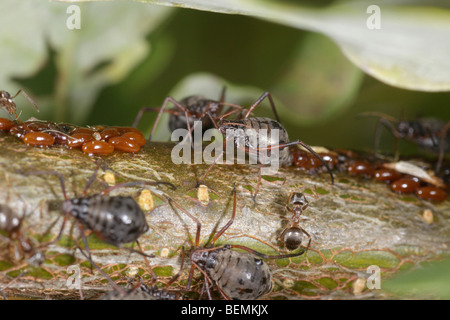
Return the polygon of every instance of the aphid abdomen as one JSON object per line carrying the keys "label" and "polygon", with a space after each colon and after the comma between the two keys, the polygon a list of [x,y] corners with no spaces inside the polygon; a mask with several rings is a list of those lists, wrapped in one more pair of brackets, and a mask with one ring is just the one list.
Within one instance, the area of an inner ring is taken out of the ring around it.
{"label": "aphid abdomen", "polygon": [[107,242],[116,245],[132,242],[137,240],[141,234],[145,233],[149,228],[144,214],[136,202],[132,197],[116,196],[114,197],[95,195],[90,197],[73,199],[64,202],[63,207],[64,212],[68,212],[87,227],[97,233]]}
{"label": "aphid abdomen", "polygon": [[231,299],[248,300],[256,299],[270,291],[272,287],[271,276],[270,270],[263,260],[258,258],[251,254],[244,252],[239,252],[224,248],[209,251],[208,257],[203,264],[201,259],[198,264],[224,293]]}

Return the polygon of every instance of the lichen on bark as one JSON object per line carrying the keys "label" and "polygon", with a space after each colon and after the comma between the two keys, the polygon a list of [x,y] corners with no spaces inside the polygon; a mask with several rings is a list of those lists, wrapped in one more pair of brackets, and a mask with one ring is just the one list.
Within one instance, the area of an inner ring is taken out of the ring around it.
{"label": "lichen on bark", "polygon": [[[149,262],[162,284],[180,270],[180,246],[190,247],[187,230],[192,238],[195,234],[195,225],[191,219],[168,203],[164,195],[173,198],[202,222],[201,242],[205,242],[212,231],[224,225],[231,216],[233,185],[237,187],[237,207],[235,221],[217,243],[239,243],[269,255],[285,251],[277,238],[291,215],[284,207],[291,191],[304,192],[311,204],[304,213],[305,221],[300,225],[312,236],[312,245],[307,255],[289,259],[267,260],[273,275],[273,290],[264,299],[382,298],[388,295],[381,290],[371,290],[356,285],[370,277],[367,268],[374,265],[380,267],[382,280],[399,271],[423,261],[435,260],[448,255],[450,242],[450,204],[448,200],[437,205],[411,196],[396,195],[384,184],[349,176],[345,173],[336,173],[336,184],[331,186],[328,174],[308,175],[293,168],[281,168],[276,176],[264,177],[255,204],[250,191],[256,186],[260,166],[240,165],[217,165],[204,180],[210,191],[209,205],[204,206],[196,198],[196,184],[208,165],[174,165],[170,157],[173,144],[151,143],[136,154],[118,153],[103,157],[90,157],[79,151],[56,146],[46,149],[30,147],[11,136],[0,134],[0,201],[27,215],[22,227],[25,234],[41,246],[57,236],[62,219],[60,207],[63,197],[57,176],[27,175],[23,173],[40,170],[54,170],[64,175],[68,197],[80,196],[88,180],[99,164],[102,169],[87,193],[92,194],[105,190],[104,169],[114,172],[116,183],[124,181],[167,181],[177,186],[176,191],[164,186],[146,186],[154,194],[155,208],[146,212],[149,231],[139,239],[146,253],[156,255]],[[81,271],[84,298],[94,298],[111,288],[95,269],[92,274],[84,257],[76,250],[72,239],[77,239],[77,229],[73,227],[73,235],[69,222],[60,241],[45,248],[46,262],[39,268],[30,268],[25,261],[12,261],[6,243],[2,243],[0,249],[0,288],[23,271],[29,272],[19,278],[6,291],[8,297],[79,299],[79,290],[71,285],[76,267]],[[88,241],[94,260],[116,281],[124,284],[138,273],[148,282],[151,278],[142,256],[105,244],[91,233]],[[179,289],[185,285],[190,263],[188,254],[182,274],[172,288]],[[129,194],[137,198],[142,187],[115,189],[112,194]],[[422,218],[424,209],[431,209],[434,217],[433,223],[427,224]],[[200,291],[202,280],[194,283],[193,290]],[[58,219],[49,232],[49,226]]]}

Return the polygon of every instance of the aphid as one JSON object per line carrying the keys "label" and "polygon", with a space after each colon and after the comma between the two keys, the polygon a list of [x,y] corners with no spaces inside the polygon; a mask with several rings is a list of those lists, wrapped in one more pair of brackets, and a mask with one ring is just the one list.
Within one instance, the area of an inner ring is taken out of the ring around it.
{"label": "aphid", "polygon": [[390,183],[394,181],[399,179],[402,175],[402,174],[395,170],[387,168],[383,168],[375,170],[374,175],[375,179],[379,181],[384,181],[382,182]]}
{"label": "aphid", "polygon": [[400,161],[392,163],[384,163],[383,166],[387,168],[393,169],[401,173],[410,175],[418,178],[428,183],[436,186],[442,188],[446,187],[445,183],[439,177],[435,176],[433,172],[424,170],[424,169],[412,163],[404,161]]}
{"label": "aphid", "polygon": [[17,124],[15,122],[5,118],[0,118],[0,130],[3,130],[8,131]]}
{"label": "aphid", "polygon": [[359,175],[368,178],[372,177],[374,174],[375,169],[373,165],[370,163],[366,161],[353,161],[348,165],[347,169],[349,174],[352,175]]}
{"label": "aphid", "polygon": [[113,148],[120,151],[121,151],[134,153],[139,151],[140,149],[140,145],[135,142],[129,139],[125,138],[121,136],[116,136],[118,137],[109,138],[108,143],[115,147]]}
{"label": "aphid", "polygon": [[440,202],[444,201],[447,197],[447,193],[445,191],[434,186],[424,186],[426,187],[421,187],[415,190],[417,196],[422,199]]}
{"label": "aphid", "polygon": [[[98,168],[89,180],[83,192],[83,197],[69,199],[67,196],[63,177],[60,173],[53,171],[39,171],[27,173],[30,175],[55,175],[59,178],[64,198],[62,209],[64,215],[64,219],[58,236],[55,241],[60,239],[66,221],[70,216],[74,218],[78,225],[81,235],[87,249],[87,245],[83,230],[83,226],[94,232],[104,241],[115,246],[119,247],[123,244],[135,242],[139,245],[138,238],[149,229],[144,213],[134,199],[129,196],[108,196],[107,193],[119,187],[127,187],[139,185],[157,185],[164,184],[176,189],[171,183],[165,182],[147,182],[143,181],[122,183],[109,188],[98,194],[86,196],[87,190],[96,177]],[[128,250],[135,251],[131,249],[125,248]]]}
{"label": "aphid", "polygon": [[[260,253],[244,246],[227,244],[222,246],[214,247],[215,243],[220,237],[232,224],[234,220],[236,211],[236,190],[234,187],[233,194],[234,200],[232,217],[223,228],[215,234],[210,235],[211,242],[203,247],[199,247],[201,229],[201,225],[200,221],[177,203],[168,197],[169,202],[182,211],[196,223],[197,229],[193,251],[191,252],[190,257],[192,264],[187,283],[186,290],[189,291],[195,268],[201,271],[205,278],[204,284],[209,298],[211,299],[211,294],[209,288],[209,283],[214,284],[225,299],[256,299],[271,291],[272,287],[272,279],[270,270],[268,266],[262,259],[280,259],[298,256],[304,253],[304,250],[294,254],[275,255],[271,256]],[[248,252],[233,251],[232,248],[240,249]]]}
{"label": "aphid", "polygon": [[[268,165],[272,163],[270,152],[265,153],[262,151],[268,151],[279,148],[278,159],[279,166],[290,166],[293,162],[293,158],[289,146],[300,145],[314,155],[325,167],[330,175],[332,184],[334,184],[334,178],[330,168],[326,162],[308,145],[301,141],[290,142],[287,131],[281,124],[270,94],[266,92],[255,102],[248,109],[243,119],[233,120],[224,119],[224,117],[220,117],[217,123],[209,113],[207,112],[217,129],[221,132],[224,137],[224,145],[226,145],[226,141],[231,138],[237,149],[243,150],[251,155],[256,155],[256,160],[261,166]],[[260,117],[254,117],[248,118],[253,111],[262,101],[266,97],[270,100],[276,120]],[[206,176],[219,159],[223,156],[223,149],[212,164],[201,178],[199,185],[204,180]],[[254,201],[258,192],[262,175],[260,169],[257,186],[254,195]],[[274,132],[276,138],[271,134]]]}
{"label": "aphid", "polygon": [[49,146],[54,144],[55,143],[55,139],[51,134],[44,132],[30,132],[26,134],[25,134],[23,138],[23,142],[29,145],[36,146]]}
{"label": "aphid", "polygon": [[290,251],[297,249],[302,243],[303,234],[305,234],[309,239],[305,252],[306,254],[311,244],[311,237],[304,229],[299,226],[300,218],[303,212],[310,205],[303,193],[292,192],[289,197],[286,203],[286,209],[294,215],[290,218],[290,223],[281,233],[280,238],[287,249]]}
{"label": "aphid", "polygon": [[0,107],[4,108],[11,116],[14,114],[16,120],[17,120],[19,116],[17,114],[17,107],[14,101],[14,100],[21,92],[27,99],[36,109],[39,112],[38,106],[36,104],[26,92],[21,89],[13,96],[11,96],[8,92],[4,90],[0,90]]}
{"label": "aphid", "polygon": [[[225,88],[224,88],[219,101],[208,99],[200,95],[193,95],[180,100],[179,102],[171,97],[167,97],[160,108],[143,107],[137,115],[133,125],[134,129],[137,126],[144,113],[149,111],[158,112],[158,114],[153,125],[148,141],[151,141],[162,113],[165,112],[170,114],[169,121],[169,128],[172,132],[177,129],[187,129],[190,133],[194,126],[194,121],[201,121],[202,125],[202,131],[204,132],[209,129],[214,128],[214,124],[210,119],[218,119],[220,116],[225,117],[242,109],[242,107],[224,102]],[[225,105],[229,106],[233,111],[225,113],[222,113]],[[176,107],[171,109],[166,109],[166,105],[170,102]]]}
{"label": "aphid", "polygon": [[398,193],[414,193],[420,186],[421,185],[419,180],[418,179],[414,179],[414,177],[408,177],[404,177],[399,179],[393,182],[392,181],[391,188],[392,190]]}
{"label": "aphid", "polygon": [[100,141],[94,140],[93,141],[89,141],[83,144],[82,149],[83,152],[89,155],[106,155],[111,154],[114,150],[114,146],[104,141]]}
{"label": "aphid", "polygon": [[439,172],[441,166],[443,161],[444,153],[449,152],[450,148],[450,121],[446,122],[447,123],[435,118],[419,118],[413,121],[399,120],[385,114],[373,112],[362,113],[363,116],[378,116],[378,121],[375,136],[375,142],[374,149],[377,154],[381,132],[381,125],[387,128],[396,139],[403,139],[411,142],[426,150],[439,154],[439,156],[435,171]]}

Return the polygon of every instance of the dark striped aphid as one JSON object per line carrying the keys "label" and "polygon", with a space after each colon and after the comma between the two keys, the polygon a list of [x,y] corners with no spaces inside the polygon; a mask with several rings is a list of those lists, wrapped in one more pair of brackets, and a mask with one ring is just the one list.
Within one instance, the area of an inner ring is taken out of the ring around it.
{"label": "dark striped aphid", "polygon": [[[197,226],[194,247],[190,256],[192,264],[186,288],[187,292],[190,288],[195,268],[201,271],[205,278],[204,286],[205,286],[209,299],[211,299],[210,284],[214,284],[225,299],[242,299],[251,300],[256,299],[271,291],[272,287],[272,279],[271,272],[268,266],[262,259],[280,259],[298,256],[304,253],[304,250],[295,254],[273,255],[272,256],[263,254],[241,245],[230,245],[230,244],[214,247],[215,243],[219,238],[232,224],[234,220],[236,211],[236,190],[234,187],[233,194],[234,200],[232,217],[223,228],[215,234],[211,234],[212,241],[203,247],[199,246],[200,239],[201,225],[200,221],[177,203],[171,199],[167,200],[181,210],[195,222]],[[241,249],[248,252],[233,251],[233,248]]]}
{"label": "dark striped aphid", "polygon": [[26,97],[31,104],[35,107],[38,112],[39,110],[36,104],[26,92],[21,89],[13,96],[11,96],[8,92],[4,90],[0,90],[0,107],[4,108],[12,117],[13,114],[16,120],[17,120],[19,116],[17,114],[17,107],[14,101],[15,98],[21,93]]}
{"label": "dark striped aphid", "polygon": [[386,127],[396,139],[395,149],[397,146],[397,140],[402,139],[411,142],[428,151],[439,154],[439,156],[435,171],[439,173],[445,153],[450,151],[450,121],[444,122],[435,118],[419,118],[413,121],[399,120],[385,114],[373,112],[362,113],[361,116],[376,116],[379,118],[376,128],[374,150],[376,154],[378,152],[379,142],[381,134],[381,130],[382,126]]}
{"label": "dark striped aphid", "polygon": [[[149,111],[158,112],[158,114],[155,120],[148,140],[151,141],[152,138],[163,112],[169,113],[169,128],[172,132],[177,129],[185,129],[191,132],[193,130],[195,121],[201,121],[202,125],[202,131],[204,132],[209,129],[214,128],[214,124],[210,118],[217,119],[220,117],[226,117],[233,113],[242,110],[242,107],[224,102],[225,88],[224,88],[219,101],[208,99],[200,95],[195,95],[189,96],[179,101],[179,102],[171,97],[167,97],[160,108],[143,107],[138,113],[132,127],[137,127],[138,124],[144,113]],[[225,105],[235,110],[230,112],[222,110]],[[166,109],[166,105],[170,102],[176,107],[171,109]]]}
{"label": "dark striped aphid", "polygon": [[281,233],[280,238],[287,249],[291,251],[296,249],[301,246],[303,235],[304,233],[309,239],[305,252],[306,254],[309,249],[311,242],[311,237],[304,229],[299,226],[300,218],[303,212],[310,205],[303,193],[292,192],[289,197],[286,203],[286,210],[294,214],[293,215],[290,220],[290,224]]}
{"label": "dark striped aphid", "polygon": [[[83,192],[83,197],[69,199],[66,193],[63,176],[59,173],[54,171],[43,171],[31,172],[27,174],[42,175],[50,174],[58,176],[61,186],[64,198],[62,209],[64,218],[62,226],[56,241],[60,239],[66,221],[69,217],[73,217],[77,223],[83,240],[87,248],[86,240],[84,236],[83,227],[93,231],[103,240],[108,243],[120,247],[124,244],[136,241],[139,247],[138,238],[149,229],[144,213],[134,199],[129,196],[109,196],[106,194],[115,189],[121,187],[128,187],[140,185],[154,185],[165,184],[175,189],[173,185],[167,182],[143,182],[145,181],[122,183],[111,187],[98,194],[86,196],[87,190],[96,177],[98,168],[89,180]],[[135,251],[131,249],[125,248],[128,250]]]}
{"label": "dark striped aphid", "polygon": [[[334,177],[328,165],[310,146],[299,140],[290,142],[287,131],[281,124],[272,99],[270,93],[265,92],[258,100],[251,105],[245,114],[243,119],[231,120],[220,117],[218,122],[207,112],[215,126],[221,133],[224,137],[224,146],[227,146],[227,141],[232,140],[237,150],[243,150],[250,155],[256,156],[256,162],[262,166],[267,165],[271,165],[278,161],[278,166],[289,166],[293,164],[293,159],[289,146],[300,145],[314,155],[325,167],[330,175],[332,184],[334,184]],[[270,118],[256,117],[249,117],[253,111],[265,98],[269,99],[276,121]],[[223,149],[212,164],[201,178],[199,185],[203,181],[212,168],[223,155]],[[259,189],[262,175],[260,169],[257,186],[254,195],[255,199]],[[276,160],[272,160],[272,150],[277,150],[278,155]]]}

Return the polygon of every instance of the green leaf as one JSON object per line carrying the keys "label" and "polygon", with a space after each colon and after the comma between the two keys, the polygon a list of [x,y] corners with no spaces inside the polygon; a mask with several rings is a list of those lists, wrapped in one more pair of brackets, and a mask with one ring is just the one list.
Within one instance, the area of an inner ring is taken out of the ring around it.
{"label": "green leaf", "polygon": [[[83,122],[88,114],[101,89],[122,80],[149,53],[151,49],[146,39],[147,35],[160,24],[171,10],[167,8],[143,5],[139,3],[116,2],[104,3],[85,3],[76,5],[80,8],[81,29],[69,29],[66,23],[73,13],[67,12],[68,4],[44,1],[26,0],[19,2],[12,0],[5,0],[0,3],[0,12],[8,12],[0,20],[0,28],[5,31],[0,33],[0,42],[2,46],[0,53],[0,66],[2,70],[0,77],[0,86],[12,92],[19,89],[17,84],[12,83],[11,78],[18,77],[29,77],[38,71],[48,56],[47,43],[55,53],[57,76],[54,101],[53,118],[59,121]],[[52,104],[38,104],[43,106],[40,116],[50,111],[44,108]]]}
{"label": "green leaf", "polygon": [[[316,8],[310,6],[276,1],[206,0],[180,0],[175,2],[168,0],[141,0],[141,2],[231,14],[247,15],[305,30],[321,33],[335,41],[349,59],[365,72],[391,85],[407,89],[429,91],[450,91],[450,63],[448,56],[450,49],[450,12],[448,4],[444,1],[435,1],[431,4],[419,4],[415,0],[392,1],[388,2],[377,0],[339,1],[335,4]],[[375,12],[369,9],[374,5],[380,9],[380,29],[370,29],[371,22],[376,21]]]}

